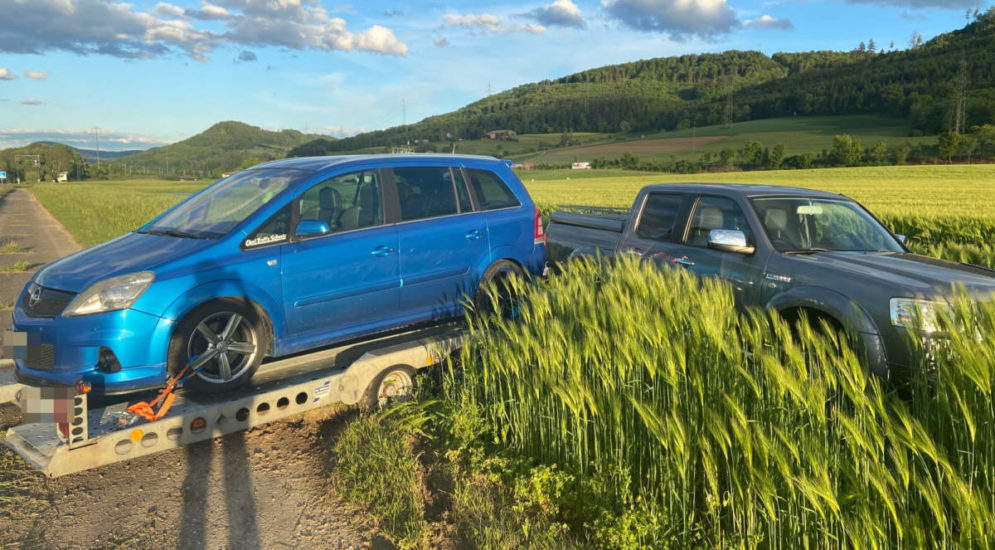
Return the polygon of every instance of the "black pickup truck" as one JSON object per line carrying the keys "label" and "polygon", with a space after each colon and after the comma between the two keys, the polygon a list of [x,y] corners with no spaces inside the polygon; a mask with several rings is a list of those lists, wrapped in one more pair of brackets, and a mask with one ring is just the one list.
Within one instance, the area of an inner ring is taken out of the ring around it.
{"label": "black pickup truck", "polygon": [[649,261],[686,268],[699,276],[717,276],[731,283],[738,307],[758,306],[796,321],[803,312],[811,319],[823,319],[845,332],[873,372],[885,377],[904,376],[915,362],[907,341],[908,327],[918,316],[926,332],[935,330],[935,311],[943,307],[955,284],[980,297],[995,295],[995,271],[971,265],[953,263],[909,253],[901,235],[894,235],[860,204],[844,196],[805,189],[774,186],[690,183],[653,185],[642,188],[630,210],[574,207],[554,212],[547,230],[549,261],[558,263],[572,256],[599,253],[605,256],[632,252]]}

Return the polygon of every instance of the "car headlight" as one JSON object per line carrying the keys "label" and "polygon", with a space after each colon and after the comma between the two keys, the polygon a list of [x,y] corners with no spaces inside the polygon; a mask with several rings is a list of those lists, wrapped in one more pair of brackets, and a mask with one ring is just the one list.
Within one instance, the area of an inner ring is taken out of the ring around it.
{"label": "car headlight", "polygon": [[154,281],[155,275],[150,272],[138,272],[114,277],[95,283],[75,298],[64,311],[62,315],[68,317],[87,315],[124,309],[130,307]]}
{"label": "car headlight", "polygon": [[938,331],[940,327],[938,318],[941,312],[951,315],[951,308],[947,303],[922,299],[906,298],[890,298],[890,314],[892,326],[911,327],[918,327],[923,331],[929,333]]}

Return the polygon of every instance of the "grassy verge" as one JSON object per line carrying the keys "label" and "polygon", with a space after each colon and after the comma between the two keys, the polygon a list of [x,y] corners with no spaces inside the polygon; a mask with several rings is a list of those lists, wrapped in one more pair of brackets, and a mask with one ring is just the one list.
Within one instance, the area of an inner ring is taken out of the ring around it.
{"label": "grassy verge", "polygon": [[0,265],[0,272],[17,272],[26,271],[31,264],[27,261],[22,260],[12,264]]}
{"label": "grassy verge", "polygon": [[[477,463],[506,457],[548,469],[544,477],[555,518],[586,544],[599,548],[832,547],[841,544],[857,547],[985,547],[995,524],[995,444],[985,434],[995,423],[992,372],[995,342],[972,335],[995,333],[995,306],[958,302],[954,318],[944,321],[951,336],[947,353],[936,354],[935,384],[915,384],[912,400],[906,402],[865,372],[848,349],[803,327],[795,339],[788,327],[760,316],[738,317],[733,310],[731,290],[710,282],[700,283],[678,273],[649,269],[627,261],[613,268],[583,262],[533,292],[519,322],[484,319],[472,323],[470,341],[460,354],[461,369],[450,373],[443,416],[451,432],[466,434],[450,441],[450,455],[478,454]],[[518,487],[524,478],[518,475],[507,486]]]}
{"label": "grassy verge", "polygon": [[190,194],[203,187],[205,183],[174,182],[151,180],[117,181],[73,183],[67,184],[39,184],[31,187],[31,191],[46,209],[61,222],[79,243],[85,247],[95,245],[133,230],[149,221]]}
{"label": "grassy verge", "polygon": [[11,254],[22,253],[27,251],[22,247],[15,241],[11,240],[4,243],[0,245],[0,254]]}

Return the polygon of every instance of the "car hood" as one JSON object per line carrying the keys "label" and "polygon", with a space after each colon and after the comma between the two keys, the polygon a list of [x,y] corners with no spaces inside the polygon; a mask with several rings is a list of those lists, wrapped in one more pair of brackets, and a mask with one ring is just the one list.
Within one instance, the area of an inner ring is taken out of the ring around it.
{"label": "car hood", "polygon": [[74,292],[81,292],[95,282],[114,276],[141,271],[150,271],[170,261],[188,256],[210,244],[215,241],[148,234],[132,232],[102,244],[80,251],[51,263],[42,268],[35,276],[34,281],[44,287]]}
{"label": "car hood", "polygon": [[845,277],[877,280],[887,284],[894,291],[903,291],[912,296],[949,295],[954,285],[961,285],[973,294],[985,295],[995,293],[995,271],[970,264],[955,263],[910,253],[875,253],[826,252],[796,257],[800,260],[816,264],[823,275],[828,271],[834,271]]}

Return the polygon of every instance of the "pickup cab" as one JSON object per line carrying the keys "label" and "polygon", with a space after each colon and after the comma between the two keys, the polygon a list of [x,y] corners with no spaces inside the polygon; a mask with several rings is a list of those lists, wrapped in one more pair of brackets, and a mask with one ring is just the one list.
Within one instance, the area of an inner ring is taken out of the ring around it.
{"label": "pickup cab", "polygon": [[460,316],[466,303],[478,298],[482,286],[512,275],[539,275],[545,267],[545,243],[540,213],[506,161],[467,155],[363,155],[287,159],[259,165],[214,183],[131,233],[56,261],[40,269],[22,291],[13,311],[13,330],[3,336],[21,381],[30,384],[90,384],[95,394],[127,393],[159,387],[188,365],[197,372],[187,385],[209,394],[244,386],[265,357],[285,356],[412,325]]}
{"label": "pickup cab", "polygon": [[717,277],[731,284],[738,308],[760,307],[794,321],[803,317],[822,319],[845,332],[871,370],[882,377],[905,377],[917,363],[908,341],[908,327],[918,319],[927,333],[935,329],[935,314],[952,294],[954,285],[962,285],[971,295],[990,297],[995,291],[995,271],[972,265],[958,264],[913,254],[904,246],[904,237],[893,234],[859,203],[841,195],[791,187],[729,184],[688,184],[650,185],[641,190],[629,211],[606,208],[575,207],[554,212],[547,229],[549,261],[561,263],[570,256],[636,254],[651,262],[688,270],[701,277]]}

